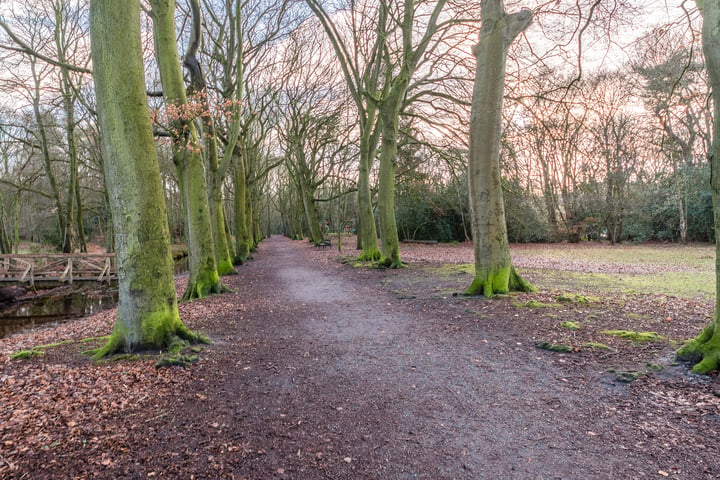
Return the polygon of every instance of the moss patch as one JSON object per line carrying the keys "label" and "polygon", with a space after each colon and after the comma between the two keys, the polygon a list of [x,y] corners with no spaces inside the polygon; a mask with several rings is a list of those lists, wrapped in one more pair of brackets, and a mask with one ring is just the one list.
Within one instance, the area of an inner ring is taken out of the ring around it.
{"label": "moss patch", "polygon": [[563,328],[566,328],[572,330],[576,330],[580,329],[580,325],[576,322],[572,321],[565,321],[560,324]]}
{"label": "moss patch", "polygon": [[556,301],[560,303],[568,303],[587,304],[601,301],[599,297],[595,297],[576,294],[561,294],[556,297]]}
{"label": "moss patch", "polygon": [[188,355],[182,354],[176,353],[178,354],[164,356],[155,362],[155,366],[158,368],[175,366],[186,367],[193,363],[197,362],[200,358],[196,355]]}
{"label": "moss patch", "polygon": [[607,345],[599,342],[587,342],[583,344],[583,347],[591,348],[596,349],[608,350],[612,349]]}
{"label": "moss patch", "polygon": [[625,383],[629,383],[643,376],[647,375],[647,372],[641,371],[622,371],[608,370],[615,375],[615,380],[621,382]]}
{"label": "moss patch", "polygon": [[47,349],[75,343],[75,340],[66,340],[64,341],[36,346],[28,350],[22,350],[10,355],[10,359],[13,360],[25,359],[44,355],[44,354]]}
{"label": "moss patch", "polygon": [[22,350],[10,355],[10,360],[17,360],[30,358],[44,355],[44,351],[40,350],[31,349],[29,350]]}
{"label": "moss patch", "polygon": [[555,344],[548,342],[539,342],[535,344],[535,347],[541,349],[561,353],[567,353],[578,352],[580,349],[563,344]]}
{"label": "moss patch", "polygon": [[81,343],[88,343],[98,341],[107,341],[109,338],[109,334],[108,336],[92,337],[86,338],[79,341]]}
{"label": "moss patch", "polygon": [[609,335],[631,340],[637,342],[647,342],[662,341],[666,338],[662,336],[655,332],[638,332],[626,330],[605,330],[600,332],[602,334]]}

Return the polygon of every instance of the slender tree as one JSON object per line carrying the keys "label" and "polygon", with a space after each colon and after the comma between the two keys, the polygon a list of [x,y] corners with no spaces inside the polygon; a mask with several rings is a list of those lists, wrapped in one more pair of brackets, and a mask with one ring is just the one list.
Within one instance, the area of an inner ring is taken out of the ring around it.
{"label": "slender tree", "polygon": [[139,18],[139,0],[92,0],[90,7],[91,50],[105,170],[114,225],[118,272],[119,298],[117,315],[113,332],[105,346],[95,353],[98,357],[123,349],[127,351],[146,348],[172,348],[190,342],[202,340],[201,336],[190,331],[183,323],[179,314],[173,276],[174,270],[170,247],[166,210],[145,89]]}
{"label": "slender tree", "polygon": [[212,293],[220,293],[223,289],[217,269],[211,224],[206,181],[200,142],[187,98],[176,43],[175,16],[175,0],[164,1],[150,0],[156,54],[168,115],[173,145],[173,160],[176,167],[186,219],[187,242],[189,253],[189,278],[187,287],[183,295],[183,300],[201,298]]}
{"label": "slender tree", "polygon": [[502,0],[483,0],[481,6],[482,24],[478,42],[475,46],[473,52],[477,60],[477,66],[471,111],[469,165],[469,192],[475,263],[475,278],[465,293],[489,296],[511,290],[529,291],[532,287],[517,274],[511,263],[500,174],[500,145],[503,95],[505,83],[505,68],[508,49],[515,38],[531,24],[533,12],[525,10],[510,14],[506,12]]}

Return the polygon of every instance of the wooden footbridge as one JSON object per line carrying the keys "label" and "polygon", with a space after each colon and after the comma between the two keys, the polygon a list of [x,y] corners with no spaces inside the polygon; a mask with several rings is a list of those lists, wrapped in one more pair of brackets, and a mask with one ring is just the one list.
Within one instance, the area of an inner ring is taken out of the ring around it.
{"label": "wooden footbridge", "polygon": [[15,285],[27,287],[34,289],[43,289],[72,284],[105,283],[109,284],[117,280],[115,254],[1,254],[0,259],[0,287]]}

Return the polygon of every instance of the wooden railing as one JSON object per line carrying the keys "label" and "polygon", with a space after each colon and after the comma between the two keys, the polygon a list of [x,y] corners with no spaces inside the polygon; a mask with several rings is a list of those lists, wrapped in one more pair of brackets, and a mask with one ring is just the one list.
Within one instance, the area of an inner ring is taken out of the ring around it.
{"label": "wooden railing", "polygon": [[116,263],[114,254],[1,254],[0,259],[0,283],[25,284],[35,287],[39,284],[50,285],[71,284],[81,282],[109,283],[116,279]]}

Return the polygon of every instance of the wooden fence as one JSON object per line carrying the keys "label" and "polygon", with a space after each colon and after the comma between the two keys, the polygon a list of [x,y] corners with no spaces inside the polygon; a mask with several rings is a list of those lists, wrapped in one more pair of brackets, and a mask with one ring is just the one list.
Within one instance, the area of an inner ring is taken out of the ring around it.
{"label": "wooden fence", "polygon": [[0,284],[28,285],[34,288],[47,288],[64,284],[85,283],[91,282],[100,283],[110,283],[116,279],[115,254],[3,254],[0,257]]}

